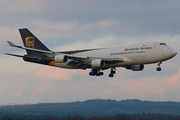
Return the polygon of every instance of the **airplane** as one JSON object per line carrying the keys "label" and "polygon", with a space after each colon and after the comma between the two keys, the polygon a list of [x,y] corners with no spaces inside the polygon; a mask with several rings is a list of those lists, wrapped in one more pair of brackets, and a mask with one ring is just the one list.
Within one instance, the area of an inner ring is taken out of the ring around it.
{"label": "airplane", "polygon": [[170,59],[174,57],[177,53],[174,49],[162,42],[150,42],[140,43],[122,47],[109,48],[89,49],[82,50],[68,51],[55,52],[50,50],[35,36],[26,28],[21,28],[23,29],[19,29],[19,30],[24,46],[18,46],[13,43],[9,41],[7,41],[10,46],[26,50],[27,54],[23,55],[18,55],[9,53],[5,53],[5,54],[18,57],[22,57],[24,61],[36,63],[46,65],[63,68],[70,69],[82,69],[84,70],[88,69],[92,69],[89,73],[90,76],[102,76],[105,74],[101,71],[105,70],[110,69],[110,72],[109,77],[113,77],[116,72],[116,68],[119,67],[123,67],[130,70],[135,71],[141,71],[144,69],[144,65],[146,64],[150,64],[157,63],[158,68],[157,66],[156,70],[161,72],[161,68],[160,65],[165,61]]}

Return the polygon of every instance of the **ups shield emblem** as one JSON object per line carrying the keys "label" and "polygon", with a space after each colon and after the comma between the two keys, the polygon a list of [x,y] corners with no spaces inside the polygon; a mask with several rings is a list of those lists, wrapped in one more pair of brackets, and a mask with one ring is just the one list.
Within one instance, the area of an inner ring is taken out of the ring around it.
{"label": "ups shield emblem", "polygon": [[25,40],[25,46],[29,48],[34,48],[34,37],[27,37]]}

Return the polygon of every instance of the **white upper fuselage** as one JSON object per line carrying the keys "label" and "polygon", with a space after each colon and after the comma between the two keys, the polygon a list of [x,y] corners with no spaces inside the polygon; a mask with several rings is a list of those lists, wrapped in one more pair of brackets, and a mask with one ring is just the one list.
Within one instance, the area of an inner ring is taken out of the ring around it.
{"label": "white upper fuselage", "polygon": [[[119,62],[111,64],[105,64],[104,68],[115,67],[124,67],[133,65],[148,64],[160,62],[167,60],[175,56],[177,53],[175,50],[168,46],[164,43],[160,42],[148,42],[144,43],[141,43],[123,47],[109,48],[98,49],[82,52],[78,52],[77,50],[77,53],[72,55],[82,56],[86,56],[89,58],[82,61],[85,62],[90,62],[95,59],[107,59],[112,58],[112,59],[116,58],[121,58],[125,61],[123,62]],[[77,67],[75,68],[71,66],[67,65],[72,60],[69,60],[65,63],[55,63],[54,66],[59,67],[67,68],[72,69],[78,69]]]}

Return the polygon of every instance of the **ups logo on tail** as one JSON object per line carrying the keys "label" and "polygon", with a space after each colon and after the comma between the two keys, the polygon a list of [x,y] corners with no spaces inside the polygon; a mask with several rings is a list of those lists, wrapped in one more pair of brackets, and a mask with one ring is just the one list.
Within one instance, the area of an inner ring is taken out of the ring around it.
{"label": "ups logo on tail", "polygon": [[25,43],[26,47],[30,48],[34,48],[34,37],[28,37],[25,39]]}

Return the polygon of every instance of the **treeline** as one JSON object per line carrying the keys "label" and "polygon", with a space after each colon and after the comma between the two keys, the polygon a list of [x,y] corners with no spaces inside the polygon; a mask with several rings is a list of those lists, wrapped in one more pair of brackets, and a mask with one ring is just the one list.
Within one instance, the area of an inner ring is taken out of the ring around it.
{"label": "treeline", "polygon": [[134,114],[130,115],[126,114],[122,114],[111,116],[93,116],[86,118],[88,117],[79,116],[81,115],[69,116],[62,116],[60,117],[56,116],[40,115],[41,116],[33,115],[20,116],[18,115],[8,115],[0,116],[0,120],[180,120],[180,116],[174,116],[163,114],[155,114],[149,113],[147,114],[144,113],[140,114]]}
{"label": "treeline", "polygon": [[26,105],[18,105],[0,106],[0,115],[6,115],[10,114],[19,115],[27,115],[31,114],[36,115],[55,115],[62,116],[67,114],[73,116],[78,114],[84,116],[88,117],[93,115],[96,116],[112,115],[125,113],[129,113],[131,114],[136,113],[140,113],[144,112],[149,113],[160,113],[172,115],[180,115],[180,103],[176,102],[168,101],[170,102],[161,102],[145,101],[135,100],[137,99],[129,100],[123,100],[119,101],[113,100],[108,100],[96,99],[94,100],[88,100],[83,102],[79,102],[59,103],[45,103]]}

